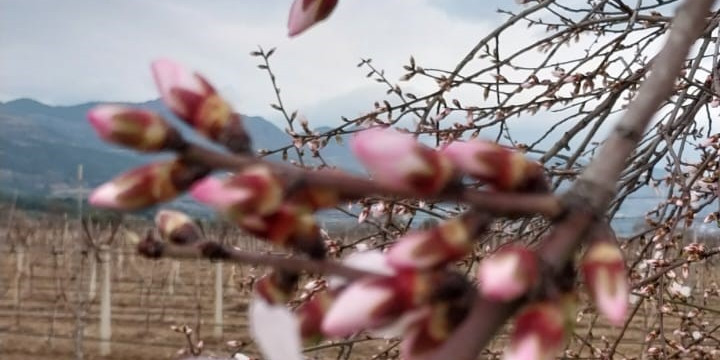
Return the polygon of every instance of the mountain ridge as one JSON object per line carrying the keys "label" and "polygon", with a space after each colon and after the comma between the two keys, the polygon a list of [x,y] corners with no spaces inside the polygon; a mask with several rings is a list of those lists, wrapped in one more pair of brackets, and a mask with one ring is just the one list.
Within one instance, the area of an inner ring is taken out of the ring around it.
{"label": "mountain ridge", "polygon": [[[30,98],[21,98],[0,103],[0,124],[3,130],[0,134],[0,192],[16,192],[27,195],[53,197],[74,197],[78,188],[92,188],[131,168],[173,155],[168,153],[154,154],[141,153],[103,142],[87,121],[86,114],[89,109],[100,104],[118,104],[152,110],[163,116],[191,141],[218,148],[199,135],[172,114],[159,99],[137,103],[125,102],[89,102],[73,105],[49,105]],[[292,144],[292,138],[282,130],[262,117],[243,115],[244,124],[252,139],[254,149],[276,149]],[[331,140],[323,152],[325,160],[332,164],[340,164],[344,168],[357,171],[361,168],[345,145]],[[282,154],[275,154],[268,157],[271,161],[282,161]],[[78,180],[78,167],[81,163],[83,167],[83,181]],[[307,152],[305,162],[316,163]],[[288,151],[290,158],[294,156],[294,151]]]}

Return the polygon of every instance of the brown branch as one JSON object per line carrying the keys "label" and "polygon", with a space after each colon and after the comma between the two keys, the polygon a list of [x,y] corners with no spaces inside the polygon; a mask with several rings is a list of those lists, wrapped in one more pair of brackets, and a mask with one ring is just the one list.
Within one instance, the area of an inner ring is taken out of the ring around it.
{"label": "brown branch", "polygon": [[336,190],[343,200],[353,200],[366,197],[370,194],[380,196],[447,201],[456,201],[461,200],[479,210],[498,216],[517,217],[531,215],[542,215],[548,218],[554,218],[562,214],[562,207],[560,202],[553,194],[541,194],[507,193],[484,191],[458,186],[449,186],[439,194],[426,196],[413,192],[386,186],[374,181],[335,170],[322,169],[313,171],[285,164],[272,162],[249,156],[227,154],[209,149],[196,144],[189,144],[181,155],[188,161],[200,163],[216,169],[239,170],[254,164],[263,164],[272,168],[275,173],[282,178],[294,181],[301,185]]}
{"label": "brown branch", "polygon": [[260,266],[268,266],[273,268],[297,272],[305,271],[330,275],[336,275],[351,280],[372,276],[381,276],[379,274],[349,267],[331,260],[318,261],[299,257],[291,257],[245,251],[218,243],[213,241],[205,240],[189,245],[176,245],[160,241],[149,235],[137,245],[139,253],[147,257],[152,258],[193,259],[203,258],[213,260],[227,261]]}

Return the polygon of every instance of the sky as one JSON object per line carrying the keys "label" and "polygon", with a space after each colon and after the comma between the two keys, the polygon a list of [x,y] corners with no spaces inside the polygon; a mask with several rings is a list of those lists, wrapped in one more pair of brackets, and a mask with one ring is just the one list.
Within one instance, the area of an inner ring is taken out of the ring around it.
{"label": "sky", "polygon": [[372,101],[383,97],[385,88],[365,76],[367,70],[355,67],[361,58],[373,57],[373,64],[386,70],[390,80],[399,79],[410,54],[426,67],[447,68],[458,62],[476,41],[504,19],[495,12],[497,8],[518,8],[516,2],[502,0],[341,0],[330,18],[297,38],[288,39],[286,23],[292,0],[0,0],[0,102],[27,97],[52,105],[71,105],[91,101],[147,101],[158,97],[149,68],[152,60],[164,57],[171,58],[205,75],[240,112],[250,115],[260,115],[278,123],[281,118],[268,106],[275,99],[267,75],[257,68],[258,59],[248,55],[259,46],[278,48],[271,62],[280,84],[284,101],[290,110],[296,109],[317,125],[334,124],[341,115],[352,117],[371,108]]}

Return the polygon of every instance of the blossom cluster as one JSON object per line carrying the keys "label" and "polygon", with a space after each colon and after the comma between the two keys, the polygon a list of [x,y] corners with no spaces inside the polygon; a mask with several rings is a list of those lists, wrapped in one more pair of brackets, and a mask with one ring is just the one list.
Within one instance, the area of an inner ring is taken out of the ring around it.
{"label": "blossom cluster", "polygon": [[[472,208],[465,213],[429,229],[408,232],[382,251],[368,251],[351,255],[344,260],[344,266],[363,270],[368,274],[353,280],[329,278],[314,284],[299,306],[292,309],[287,306],[296,290],[301,273],[277,269],[258,280],[250,312],[251,328],[261,349],[270,360],[301,359],[301,342],[346,337],[365,332],[381,337],[402,337],[401,355],[406,359],[420,358],[441,347],[461,325],[479,299],[492,302],[525,304],[516,319],[505,359],[550,359],[562,350],[574,320],[575,286],[556,286],[552,272],[534,249],[519,245],[507,245],[481,260],[471,277],[454,270],[454,263],[476,255],[474,242],[488,226]],[[160,113],[116,105],[98,106],[87,114],[91,124],[103,140],[143,152],[173,151],[177,157],[132,169],[94,190],[89,202],[96,207],[129,211],[147,208],[170,200],[185,192],[215,210],[249,234],[303,254],[314,261],[323,261],[329,253],[314,215],[317,211],[336,206],[342,201],[355,200],[341,186],[320,186],[288,175],[301,173],[251,156],[251,140],[243,128],[243,120],[204,77],[169,59],[154,61],[152,71],[161,97],[172,113],[202,135],[241,159],[231,174],[213,175],[220,167],[191,154],[194,148]],[[468,184],[493,192],[537,193],[547,191],[543,167],[518,151],[487,140],[456,140],[432,149],[411,134],[388,128],[374,127],[357,132],[349,146],[378,186],[401,195],[430,199]],[[580,264],[584,282],[598,309],[614,325],[622,325],[626,318],[629,289],[623,256],[612,233],[604,228],[592,239]],[[181,247],[191,247],[203,241],[203,233],[187,214],[161,209],[156,216],[157,232],[165,242]],[[291,36],[327,17],[338,1],[294,1],[289,24]]]}

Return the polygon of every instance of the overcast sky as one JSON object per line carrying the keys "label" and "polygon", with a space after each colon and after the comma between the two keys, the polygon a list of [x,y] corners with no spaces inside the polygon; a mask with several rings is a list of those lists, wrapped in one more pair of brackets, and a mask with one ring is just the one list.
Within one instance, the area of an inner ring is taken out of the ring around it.
{"label": "overcast sky", "polygon": [[286,37],[286,24],[290,0],[0,0],[0,102],[27,96],[52,105],[68,105],[97,100],[110,101],[145,101],[158,97],[149,70],[150,61],[159,57],[171,57],[206,75],[241,113],[279,119],[268,106],[274,96],[265,74],[257,69],[257,60],[247,55],[259,45],[278,48],[272,62],[288,107],[321,119],[310,119],[315,124],[328,123],[342,115],[353,116],[369,108],[370,100],[382,97],[385,88],[364,77],[366,71],[355,67],[361,57],[372,57],[376,65],[386,69],[391,79],[398,79],[411,53],[425,66],[449,67],[456,63],[484,34],[502,19],[496,12],[497,7],[517,8],[516,2],[503,0],[342,0],[329,20],[294,39]]}

